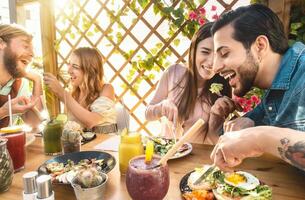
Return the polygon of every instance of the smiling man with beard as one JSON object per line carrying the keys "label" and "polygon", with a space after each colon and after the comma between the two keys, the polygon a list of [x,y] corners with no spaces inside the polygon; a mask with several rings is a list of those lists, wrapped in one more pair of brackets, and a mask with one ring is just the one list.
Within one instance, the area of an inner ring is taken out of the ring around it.
{"label": "smiling man with beard", "polygon": [[[305,54],[305,46],[302,42],[297,42],[288,48],[288,42],[283,29],[283,25],[276,14],[266,6],[258,4],[253,4],[245,7],[241,7],[223,14],[211,29],[214,37],[214,47],[215,51],[214,64],[214,70],[229,81],[230,86],[232,86],[234,95],[242,97],[254,86],[258,87],[267,91],[261,103],[252,111],[245,116],[232,121],[225,125],[225,129],[230,131],[221,136],[212,153],[211,157],[215,164],[222,169],[228,169],[241,163],[244,158],[259,156],[266,152],[272,154],[281,158],[300,169],[305,171]],[[222,111],[212,113],[221,117]]]}
{"label": "smiling man with beard", "polygon": [[[27,32],[17,25],[0,25],[0,97],[0,128],[3,127],[8,126],[8,95],[10,95],[12,99],[12,110],[13,114],[23,114],[22,117],[24,121],[33,127],[37,125],[40,121],[34,109],[42,110],[42,105],[39,97],[42,95],[42,86],[40,77],[36,74],[26,72],[26,67],[32,60],[33,56],[32,35]],[[33,82],[33,89],[32,94],[29,94],[28,87],[28,83],[26,79]],[[31,99],[27,98],[31,95]]]}

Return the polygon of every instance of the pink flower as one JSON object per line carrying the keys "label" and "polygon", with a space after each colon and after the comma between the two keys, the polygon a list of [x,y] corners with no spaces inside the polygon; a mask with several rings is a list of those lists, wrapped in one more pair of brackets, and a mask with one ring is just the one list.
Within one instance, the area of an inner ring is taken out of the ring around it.
{"label": "pink flower", "polygon": [[255,104],[259,104],[261,101],[261,100],[257,95],[253,95],[252,94],[251,99]]}
{"label": "pink flower", "polygon": [[250,106],[244,106],[243,108],[243,112],[248,112],[252,110],[252,107]]}
{"label": "pink flower", "polygon": [[197,13],[195,11],[191,11],[189,14],[189,17],[192,21],[197,19]]}
{"label": "pink flower", "polygon": [[204,7],[201,7],[198,9],[200,14],[203,15],[205,15],[206,11]]}
{"label": "pink flower", "polygon": [[217,20],[219,19],[219,16],[216,14],[215,13],[212,17],[212,19]]}
{"label": "pink flower", "polygon": [[217,7],[214,5],[212,5],[211,10],[212,11],[216,11]]}
{"label": "pink flower", "polygon": [[204,18],[200,18],[199,17],[198,22],[201,26],[204,24],[205,24],[205,19]]}
{"label": "pink flower", "polygon": [[237,100],[237,101],[241,106],[247,103],[245,102],[248,101],[244,98],[239,97]]}
{"label": "pink flower", "polygon": [[252,106],[253,103],[251,99],[247,99],[245,104],[249,106]]}

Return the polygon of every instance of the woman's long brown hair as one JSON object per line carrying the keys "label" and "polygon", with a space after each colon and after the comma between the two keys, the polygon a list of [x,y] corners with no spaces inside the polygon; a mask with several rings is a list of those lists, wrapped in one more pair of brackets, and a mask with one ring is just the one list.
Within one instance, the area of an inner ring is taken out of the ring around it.
{"label": "woman's long brown hair", "polygon": [[199,97],[202,101],[206,101],[209,105],[213,105],[218,97],[216,94],[212,94],[209,90],[212,83],[219,83],[223,84],[223,90],[221,91],[222,95],[231,97],[231,88],[226,80],[218,74],[214,75],[211,79],[207,81],[203,89],[202,90],[201,94],[198,94],[198,85],[197,81],[198,73],[196,66],[196,52],[198,43],[207,38],[212,37],[210,30],[214,22],[209,22],[200,27],[200,28],[195,34],[191,40],[191,44],[189,50],[188,65],[188,69],[182,77],[182,78],[179,82],[176,87],[181,87],[181,83],[185,83],[183,87],[182,92],[177,101],[178,107],[178,113],[180,121],[186,120],[194,111],[196,100]]}
{"label": "woman's long brown hair", "polygon": [[[103,60],[101,55],[98,51],[97,49],[93,48],[86,47],[82,47],[73,51],[73,54],[77,56],[80,60],[80,67],[82,71],[84,74],[84,82],[78,87],[73,87],[72,91],[72,95],[74,99],[78,101],[83,107],[88,109],[91,104],[100,96],[101,90],[102,92],[104,82],[103,81],[104,72],[103,71]],[[81,90],[84,95],[83,99],[79,99],[79,97],[81,92]]]}

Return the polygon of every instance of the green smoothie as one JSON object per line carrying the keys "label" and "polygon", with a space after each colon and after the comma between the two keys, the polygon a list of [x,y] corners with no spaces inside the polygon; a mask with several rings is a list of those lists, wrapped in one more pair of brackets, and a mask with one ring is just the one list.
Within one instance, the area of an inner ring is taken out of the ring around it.
{"label": "green smoothie", "polygon": [[61,141],[61,137],[63,129],[63,123],[55,120],[51,120],[46,126],[43,132],[44,150],[47,155],[57,155],[62,153]]}

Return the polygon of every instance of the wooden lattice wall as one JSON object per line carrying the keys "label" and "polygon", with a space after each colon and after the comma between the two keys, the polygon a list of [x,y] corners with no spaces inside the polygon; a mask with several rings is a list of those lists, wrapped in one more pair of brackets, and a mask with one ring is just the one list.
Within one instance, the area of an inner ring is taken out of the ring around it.
{"label": "wooden lattice wall", "polygon": [[[53,12],[54,25],[51,20],[43,20],[53,33],[46,33],[43,37],[49,41],[48,45],[44,45],[44,50],[52,54],[44,56],[44,62],[47,71],[58,72],[58,77],[66,87],[68,83],[66,73],[68,60],[72,50],[78,47],[85,46],[90,46],[98,48],[102,54],[105,62],[104,66],[105,76],[108,81],[114,85],[118,102],[122,103],[130,113],[131,119],[131,129],[144,131],[149,134],[159,134],[159,122],[146,122],[144,115],[145,109],[153,94],[159,79],[162,73],[170,64],[179,63],[185,63],[190,40],[190,38],[183,35],[181,31],[185,25],[185,23],[171,36],[167,35],[168,29],[168,19],[159,15],[155,15],[153,11],[154,7],[155,1],[149,1],[145,8],[134,10],[134,5],[132,9],[132,1],[126,0],[82,0],[78,1],[72,0],[56,0],[50,1],[40,0],[42,6],[42,10],[41,14],[42,18],[51,18]],[[153,72],[148,72],[142,69],[137,69],[130,77],[130,70],[133,68],[132,63],[140,57],[150,53],[156,57],[161,55],[165,51],[170,52],[166,63],[162,64],[158,63],[153,63],[160,69]],[[209,6],[216,5],[218,14],[225,10],[234,9],[238,4],[245,5],[245,1],[234,0],[230,2],[221,0],[209,1],[205,6],[209,11]],[[163,3],[170,4],[174,7],[179,6],[182,1],[165,1]],[[55,36],[54,49],[54,54],[51,53],[50,43]],[[157,52],[152,53],[151,50],[155,44],[159,44],[159,48]],[[174,40],[179,38],[180,42],[179,45],[174,45]],[[58,67],[55,71],[53,68],[55,63]],[[50,64],[49,59],[53,59],[52,64]],[[53,112],[58,112],[58,109],[53,109]],[[50,101],[50,106],[55,105]],[[56,56],[56,62],[52,57]],[[188,1],[183,1],[186,5]],[[54,5],[54,9],[49,8]],[[141,83],[137,85],[141,78]]]}

